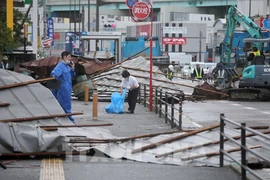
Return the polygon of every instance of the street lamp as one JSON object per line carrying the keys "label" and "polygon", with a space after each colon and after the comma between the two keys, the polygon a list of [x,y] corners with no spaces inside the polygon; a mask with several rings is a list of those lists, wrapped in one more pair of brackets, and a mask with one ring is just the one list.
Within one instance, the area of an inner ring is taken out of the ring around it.
{"label": "street lamp", "polygon": [[201,46],[202,42],[202,33],[200,30],[199,38],[200,36],[199,43],[199,62],[201,62],[201,48],[202,44]]}

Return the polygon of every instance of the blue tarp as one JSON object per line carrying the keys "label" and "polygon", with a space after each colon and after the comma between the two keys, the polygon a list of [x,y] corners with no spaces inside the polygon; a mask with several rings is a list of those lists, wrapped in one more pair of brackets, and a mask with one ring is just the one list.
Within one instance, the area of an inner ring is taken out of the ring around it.
{"label": "blue tarp", "polygon": [[124,89],[122,94],[118,92],[113,92],[111,96],[111,103],[105,107],[106,112],[108,113],[119,114],[124,113],[124,105],[125,97],[127,89],[126,88]]}

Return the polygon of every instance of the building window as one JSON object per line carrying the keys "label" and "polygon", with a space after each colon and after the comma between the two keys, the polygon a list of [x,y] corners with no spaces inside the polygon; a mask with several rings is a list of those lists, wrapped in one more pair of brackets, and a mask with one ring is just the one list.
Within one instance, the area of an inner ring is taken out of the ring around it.
{"label": "building window", "polygon": [[170,15],[170,21],[188,21],[189,20],[188,15],[188,13],[178,12],[171,12]]}

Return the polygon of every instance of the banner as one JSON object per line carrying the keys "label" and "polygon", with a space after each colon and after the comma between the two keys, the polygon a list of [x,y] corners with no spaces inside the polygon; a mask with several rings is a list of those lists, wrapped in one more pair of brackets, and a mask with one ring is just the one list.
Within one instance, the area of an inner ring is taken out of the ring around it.
{"label": "banner", "polygon": [[180,45],[185,45],[186,43],[186,38],[174,37],[163,37],[162,40],[162,44],[169,45],[167,44]]}
{"label": "banner", "polygon": [[42,40],[42,47],[46,48],[50,48],[52,45],[52,40],[53,42],[52,38],[50,38]]}
{"label": "banner", "polygon": [[54,23],[52,18],[51,17],[47,19],[47,38],[50,39],[51,37],[52,41],[51,45],[53,46],[54,44]]}

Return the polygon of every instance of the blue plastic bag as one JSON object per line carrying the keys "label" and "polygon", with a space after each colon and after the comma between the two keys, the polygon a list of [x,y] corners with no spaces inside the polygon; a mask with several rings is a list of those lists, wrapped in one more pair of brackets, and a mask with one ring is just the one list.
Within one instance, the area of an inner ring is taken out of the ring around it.
{"label": "blue plastic bag", "polygon": [[118,92],[113,92],[111,96],[111,103],[105,107],[106,112],[108,113],[119,114],[124,113],[124,105],[126,90],[127,92],[126,87],[123,91],[123,93],[121,94]]}

